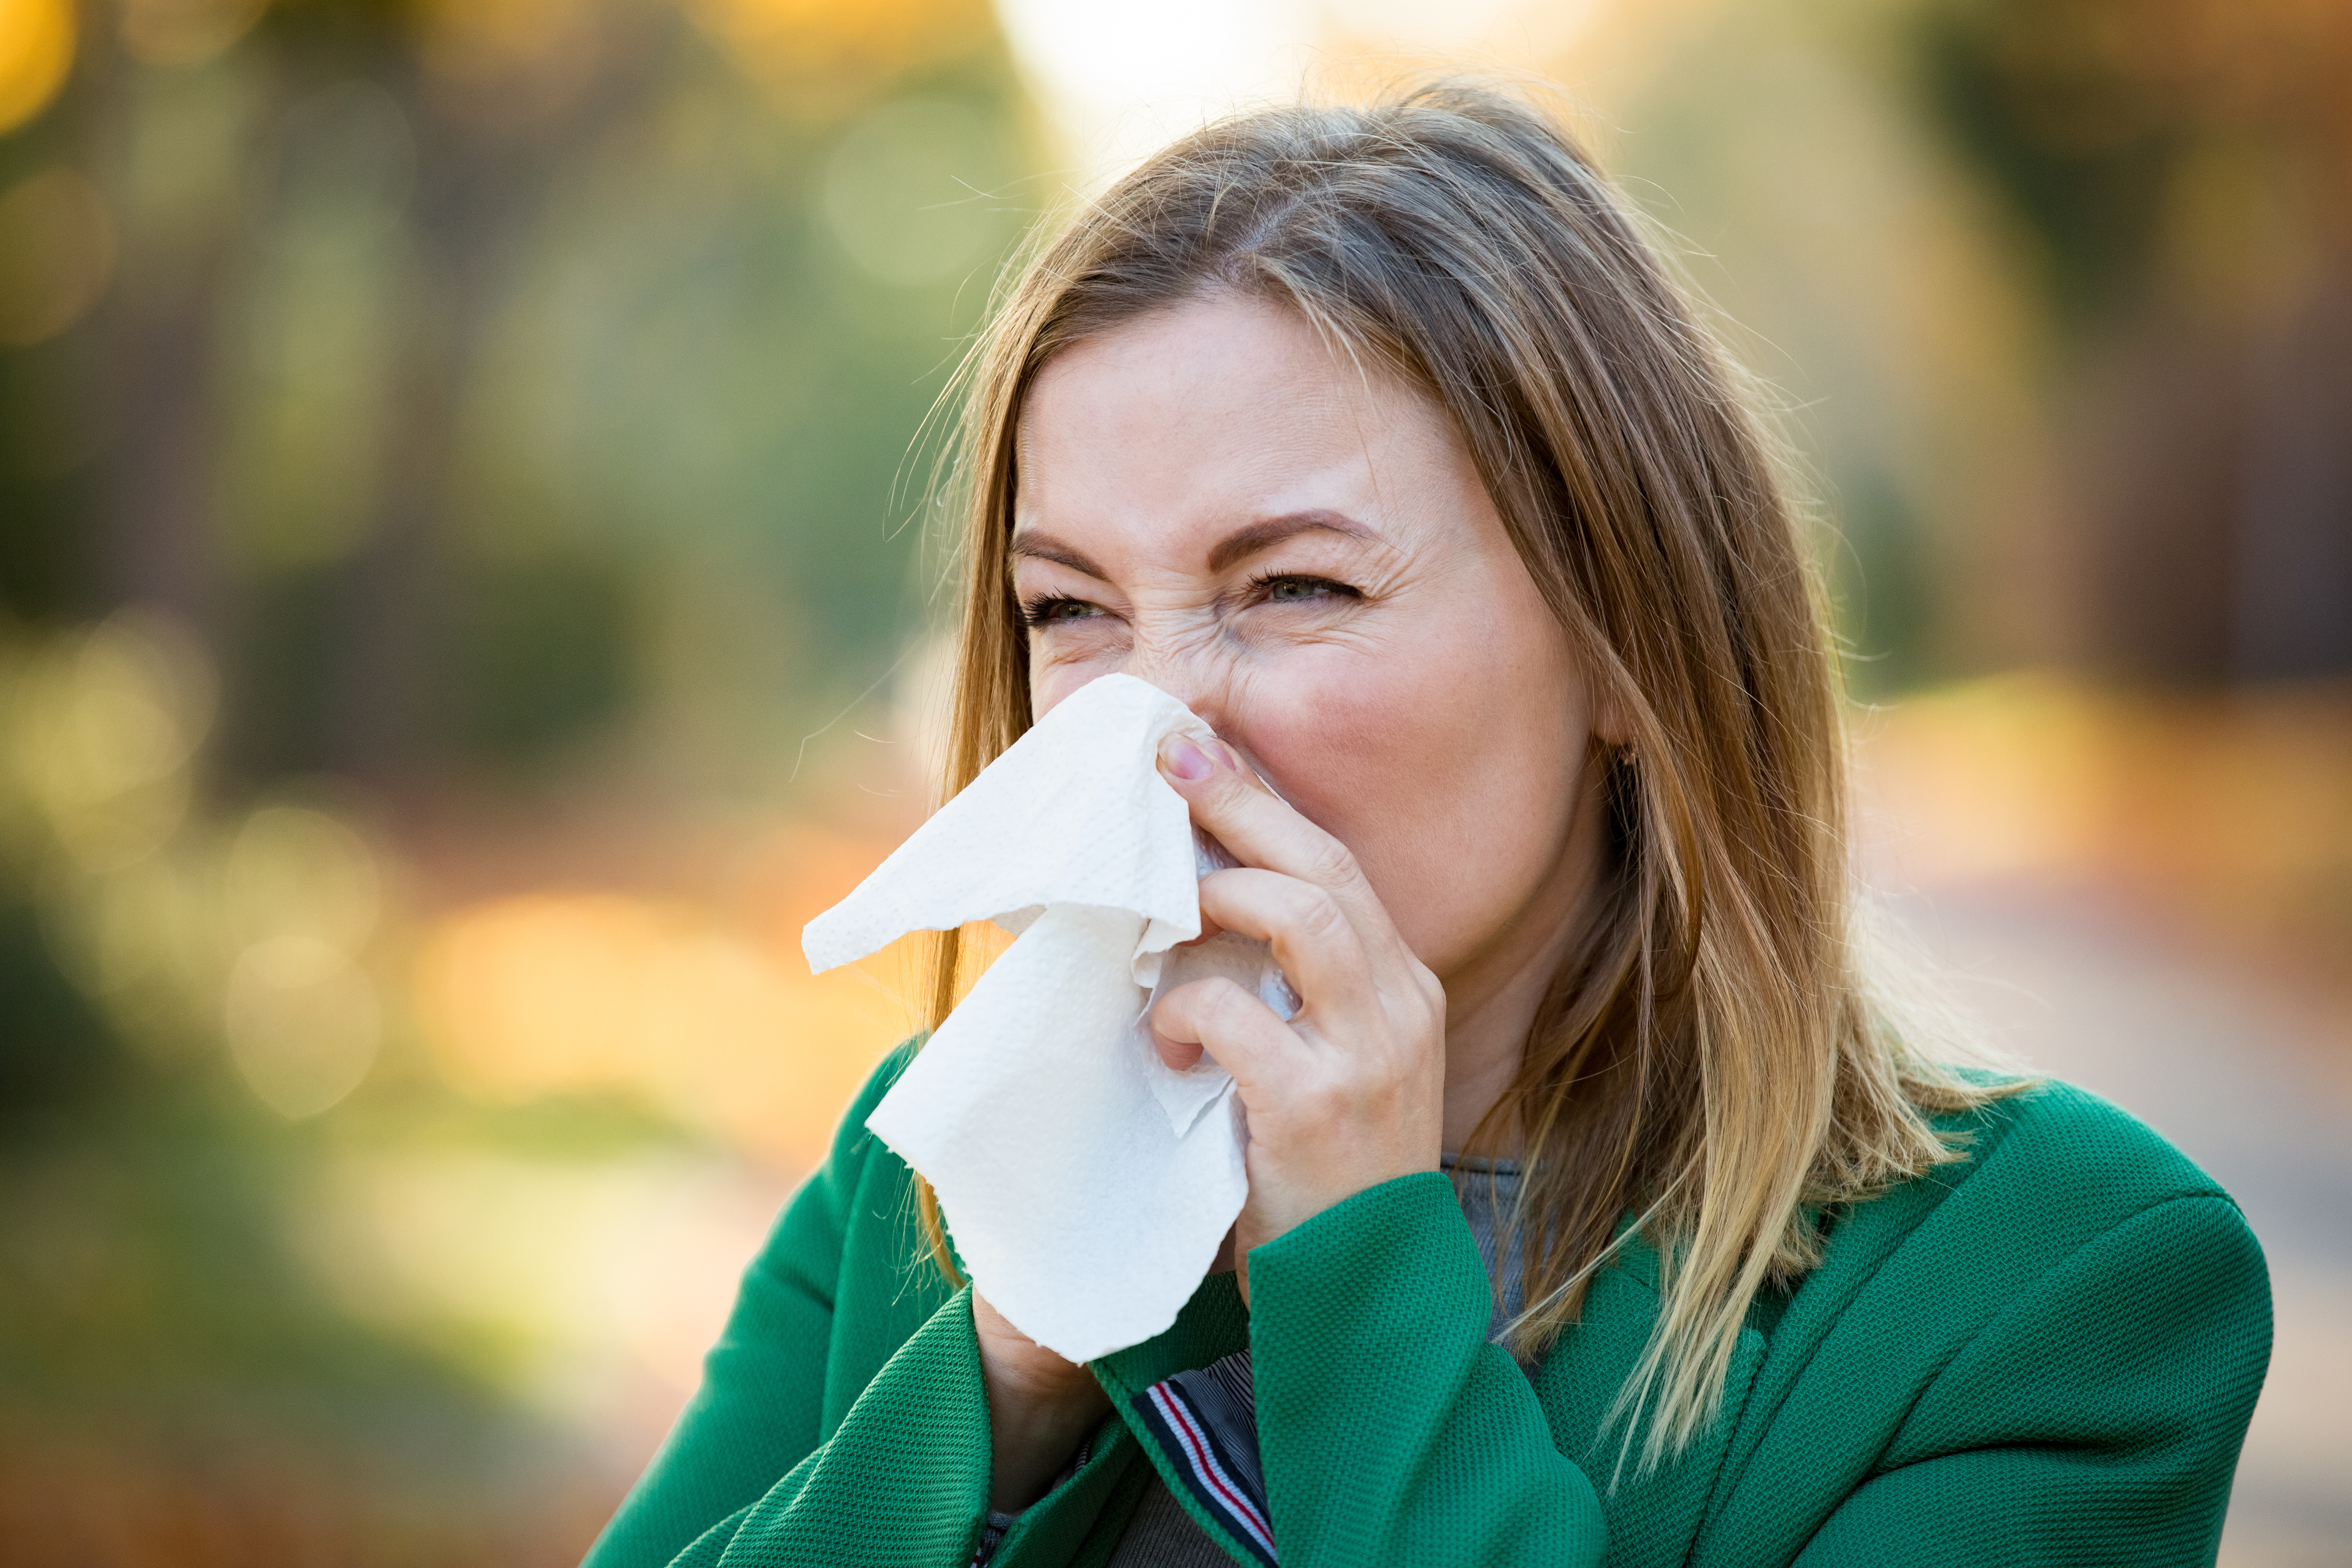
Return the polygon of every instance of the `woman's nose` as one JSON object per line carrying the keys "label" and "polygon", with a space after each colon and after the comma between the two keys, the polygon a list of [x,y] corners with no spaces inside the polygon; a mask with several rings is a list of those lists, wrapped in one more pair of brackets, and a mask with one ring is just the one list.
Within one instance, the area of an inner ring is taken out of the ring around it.
{"label": "woman's nose", "polygon": [[1229,735],[1232,726],[1226,698],[1230,683],[1203,660],[1150,647],[1138,647],[1122,665],[1123,672],[1144,680],[1178,700],[1222,736]]}

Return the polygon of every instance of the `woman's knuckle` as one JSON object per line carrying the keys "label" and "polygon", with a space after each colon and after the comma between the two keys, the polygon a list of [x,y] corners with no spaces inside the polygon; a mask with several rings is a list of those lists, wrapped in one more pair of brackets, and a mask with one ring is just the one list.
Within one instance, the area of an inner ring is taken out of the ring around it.
{"label": "woman's knuckle", "polygon": [[1307,863],[1308,879],[1323,887],[1351,886],[1359,878],[1359,868],[1352,852],[1336,838],[1324,835],[1310,852]]}
{"label": "woman's knuckle", "polygon": [[1234,980],[1223,976],[1216,976],[1202,982],[1202,1005],[1206,1016],[1221,1026],[1229,1028],[1240,1020],[1241,1014],[1252,999]]}
{"label": "woman's knuckle", "polygon": [[1344,1083],[1328,1074],[1317,1074],[1298,1086],[1296,1099],[1298,1110],[1312,1121],[1325,1123],[1343,1116],[1352,1098]]}
{"label": "woman's knuckle", "polygon": [[1345,912],[1335,897],[1323,886],[1303,885],[1296,897],[1293,916],[1294,926],[1302,939],[1320,943],[1335,938],[1349,929]]}
{"label": "woman's knuckle", "polygon": [[1232,823],[1239,814],[1246,813],[1250,806],[1253,791],[1249,783],[1233,771],[1221,768],[1205,784],[1199,786],[1191,797],[1195,807],[1222,822]]}
{"label": "woman's knuckle", "polygon": [[1444,985],[1433,971],[1416,961],[1413,964],[1414,993],[1428,1014],[1442,1020],[1446,1005],[1446,995]]}

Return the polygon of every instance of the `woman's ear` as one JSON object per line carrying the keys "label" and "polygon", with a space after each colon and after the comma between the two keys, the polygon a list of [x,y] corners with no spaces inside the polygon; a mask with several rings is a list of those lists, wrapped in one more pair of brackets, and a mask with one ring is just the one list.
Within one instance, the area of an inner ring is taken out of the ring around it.
{"label": "woman's ear", "polygon": [[1591,732],[1599,742],[1612,750],[1622,751],[1632,743],[1632,729],[1626,721],[1627,706],[1610,682],[1594,681],[1590,724]]}

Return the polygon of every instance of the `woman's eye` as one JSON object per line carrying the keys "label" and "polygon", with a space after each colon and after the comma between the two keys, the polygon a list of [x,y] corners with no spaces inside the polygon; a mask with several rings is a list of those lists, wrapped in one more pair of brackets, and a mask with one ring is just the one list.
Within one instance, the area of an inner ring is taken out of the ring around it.
{"label": "woman's eye", "polygon": [[1058,595],[1045,595],[1022,602],[1021,612],[1024,624],[1030,628],[1041,628],[1092,617],[1099,613],[1097,607],[1087,602]]}
{"label": "woman's eye", "polygon": [[1259,580],[1258,587],[1264,602],[1274,604],[1304,604],[1326,599],[1354,598],[1361,596],[1357,590],[1327,579],[1304,575],[1277,575]]}

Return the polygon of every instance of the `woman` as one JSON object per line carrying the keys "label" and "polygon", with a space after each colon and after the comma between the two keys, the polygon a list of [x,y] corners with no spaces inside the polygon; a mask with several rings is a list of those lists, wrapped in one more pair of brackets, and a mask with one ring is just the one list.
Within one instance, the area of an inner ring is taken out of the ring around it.
{"label": "woman", "polygon": [[[1234,1075],[1247,1116],[1249,1195],[1221,1269],[1162,1337],[1082,1367],[1030,1342],[961,1282],[928,1190],[862,1127],[912,1046],[885,1062],[755,1265],[696,1400],[589,1560],[594,1568],[712,1563],[1778,1563],[2210,1562],[2270,1337],[2262,1255],[2230,1198],[2145,1127],[2077,1090],[1938,1067],[1864,966],[1846,868],[1839,721],[1831,652],[1791,508],[1723,356],[1604,181],[1556,129],[1507,96],[1454,85],[1369,108],[1244,115],[1179,142],[1114,187],[1040,257],[1007,301],[973,376],[968,581],[950,784],[960,788],[1052,704],[1104,672],[1135,673],[1185,700],[1226,744],[1172,743],[1161,773],[1241,864],[1201,884],[1210,921],[1271,942],[1303,1005],[1289,1023],[1223,981],[1171,992],[1152,1025],[1172,1066],[1209,1054]],[[938,971],[942,1015],[960,982],[951,938]]]}

